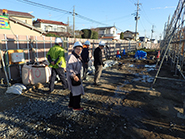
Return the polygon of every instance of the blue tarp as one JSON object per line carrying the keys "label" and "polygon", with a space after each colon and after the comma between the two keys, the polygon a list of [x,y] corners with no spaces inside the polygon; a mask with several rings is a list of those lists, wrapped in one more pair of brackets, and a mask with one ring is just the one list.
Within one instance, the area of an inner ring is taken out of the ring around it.
{"label": "blue tarp", "polygon": [[123,57],[126,53],[125,52],[125,49],[123,49]]}
{"label": "blue tarp", "polygon": [[135,58],[138,59],[146,59],[147,57],[147,53],[146,52],[141,50],[137,50],[135,54]]}
{"label": "blue tarp", "polygon": [[118,54],[117,53],[116,58],[120,58],[122,57]]}

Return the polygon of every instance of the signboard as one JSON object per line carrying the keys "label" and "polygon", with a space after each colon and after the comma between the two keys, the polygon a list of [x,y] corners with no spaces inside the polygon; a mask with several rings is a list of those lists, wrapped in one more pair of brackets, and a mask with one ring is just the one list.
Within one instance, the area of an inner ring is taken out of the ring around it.
{"label": "signboard", "polygon": [[0,29],[10,29],[9,21],[8,16],[0,16]]}

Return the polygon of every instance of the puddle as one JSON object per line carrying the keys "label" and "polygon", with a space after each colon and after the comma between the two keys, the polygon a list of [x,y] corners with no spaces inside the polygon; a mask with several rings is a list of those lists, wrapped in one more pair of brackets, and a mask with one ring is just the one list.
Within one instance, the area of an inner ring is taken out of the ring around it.
{"label": "puddle", "polygon": [[135,67],[135,65],[133,64],[129,64],[128,67]]}
{"label": "puddle", "polygon": [[138,81],[145,82],[146,84],[146,82],[150,83],[153,82],[154,79],[155,78],[148,75],[141,75],[141,77],[133,79],[133,81]]}
{"label": "puddle", "polygon": [[145,65],[145,67],[147,70],[147,72],[149,72],[153,70],[156,70],[155,66],[156,67],[155,63],[154,65]]}

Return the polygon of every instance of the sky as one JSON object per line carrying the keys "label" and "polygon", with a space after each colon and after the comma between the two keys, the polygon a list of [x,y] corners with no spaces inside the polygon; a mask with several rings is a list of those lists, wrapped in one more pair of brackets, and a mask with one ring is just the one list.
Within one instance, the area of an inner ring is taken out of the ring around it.
{"label": "sky", "polygon": [[[73,9],[75,9],[75,30],[87,29],[99,27],[116,26],[118,34],[119,33],[129,30],[135,32],[136,24],[135,17],[137,9],[137,3],[139,3],[139,15],[140,19],[138,21],[137,31],[139,34],[139,36],[145,36],[149,38],[158,39],[163,37],[164,26],[167,21],[169,16],[173,16],[174,12],[176,9],[179,0],[1,0],[0,9],[5,9],[14,11],[25,12],[29,13],[35,17],[33,20],[38,19],[36,18],[56,21],[60,21],[67,24],[69,20],[69,24],[73,29]],[[153,35],[152,32],[152,25],[153,27]],[[40,4],[33,4],[38,3]]]}

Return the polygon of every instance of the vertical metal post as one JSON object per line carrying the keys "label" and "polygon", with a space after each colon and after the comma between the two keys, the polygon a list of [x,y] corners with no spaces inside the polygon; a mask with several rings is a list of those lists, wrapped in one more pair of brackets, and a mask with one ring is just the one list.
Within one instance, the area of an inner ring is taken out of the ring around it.
{"label": "vertical metal post", "polygon": [[30,56],[29,45],[29,41],[28,36],[26,36],[27,42],[28,55],[28,59],[30,63]]}
{"label": "vertical metal post", "polygon": [[35,36],[35,40],[37,52],[37,60],[38,58],[38,47],[37,36]]}
{"label": "vertical metal post", "polygon": [[[5,40],[6,51],[8,51],[8,43],[7,45],[8,42],[6,34],[4,34]],[[9,66],[9,60],[8,62],[8,66],[7,64],[8,68],[8,71],[9,79],[11,79],[10,67]],[[8,60],[10,59],[8,58],[7,58]],[[8,57],[8,56],[7,55],[7,57]]]}
{"label": "vertical metal post", "polygon": [[[18,35],[16,35],[16,37],[17,49],[19,49],[19,44]],[[22,77],[22,74],[21,67],[22,66],[18,65],[19,69],[20,77]]]}
{"label": "vertical metal post", "polygon": [[52,47],[52,37],[50,37],[50,47]]}
{"label": "vertical metal post", "polygon": [[43,36],[43,40],[44,50],[44,58],[46,61],[46,55],[45,42],[45,36]]}

